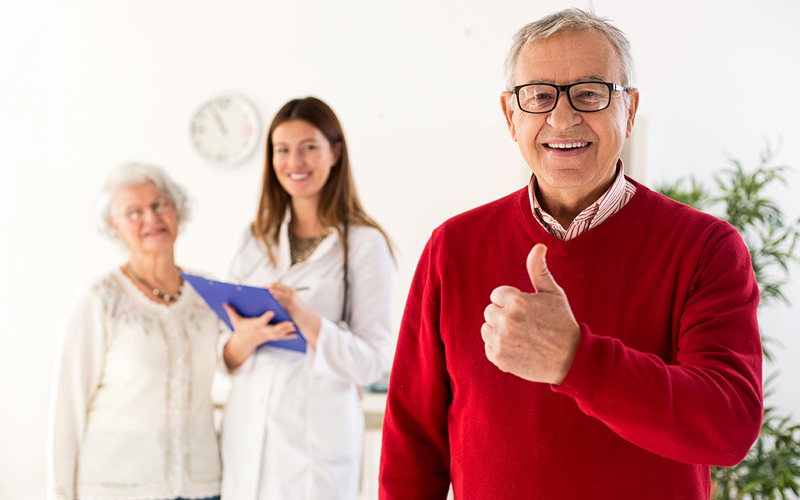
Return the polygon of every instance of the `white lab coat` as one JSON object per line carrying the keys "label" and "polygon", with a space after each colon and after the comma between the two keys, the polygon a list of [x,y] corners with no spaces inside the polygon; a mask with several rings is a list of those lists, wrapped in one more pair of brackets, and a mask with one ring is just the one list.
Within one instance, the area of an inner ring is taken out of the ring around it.
{"label": "white lab coat", "polygon": [[267,346],[261,347],[232,374],[232,386],[222,425],[221,445],[223,464],[222,500],[312,500],[355,499],[357,495],[364,426],[358,386],[372,383],[380,377],[386,366],[388,348],[393,337],[390,328],[396,273],[386,240],[377,229],[360,226],[349,226],[349,297],[347,324],[339,323],[343,301],[342,249],[336,231],[325,238],[307,261],[291,266],[289,249],[288,215],[281,228],[276,267],[271,266],[261,241],[247,235],[231,267],[231,281],[257,286],[279,282],[295,287],[300,298],[322,318],[316,352],[310,345],[305,354]]}

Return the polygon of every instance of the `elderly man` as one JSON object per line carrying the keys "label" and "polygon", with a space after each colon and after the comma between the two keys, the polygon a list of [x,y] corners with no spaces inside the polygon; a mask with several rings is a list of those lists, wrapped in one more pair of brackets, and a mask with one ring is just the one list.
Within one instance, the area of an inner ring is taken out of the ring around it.
{"label": "elderly man", "polygon": [[629,42],[622,32],[594,14],[571,8],[530,24],[518,32],[506,62],[508,85],[500,100],[510,133],[533,173],[528,187],[448,220],[433,233],[421,257],[407,302],[390,383],[382,451],[380,487],[381,499],[444,499],[451,483],[456,497],[480,499],[708,499],[710,492],[709,465],[729,466],[741,461],[758,435],[762,416],[761,351],[756,316],[758,292],[746,246],[731,225],[672,201],[625,177],[619,153],[633,126],[640,95],[634,86]]}

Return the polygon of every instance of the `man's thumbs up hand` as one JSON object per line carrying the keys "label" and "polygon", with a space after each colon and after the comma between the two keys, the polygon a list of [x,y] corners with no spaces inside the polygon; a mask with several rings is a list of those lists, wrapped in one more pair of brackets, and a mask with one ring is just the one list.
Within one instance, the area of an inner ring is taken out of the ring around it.
{"label": "man's thumbs up hand", "polygon": [[487,358],[501,370],[534,382],[560,384],[566,376],[574,358],[580,338],[580,328],[573,315],[565,293],[555,281],[547,268],[545,256],[548,247],[537,243],[527,257],[527,268],[535,293],[529,294],[507,285],[495,288],[490,297],[491,302],[484,311],[485,322],[482,326],[481,333],[484,341]]}
{"label": "man's thumbs up hand", "polygon": [[529,276],[534,289],[538,293],[553,293],[565,295],[563,291],[554,280],[547,267],[546,262],[546,257],[547,247],[543,244],[536,244],[529,253],[526,263]]}

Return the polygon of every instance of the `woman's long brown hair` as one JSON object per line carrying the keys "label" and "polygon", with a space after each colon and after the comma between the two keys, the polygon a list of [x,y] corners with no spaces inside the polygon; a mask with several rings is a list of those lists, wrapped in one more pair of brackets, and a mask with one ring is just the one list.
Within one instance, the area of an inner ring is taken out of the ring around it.
{"label": "woman's long brown hair", "polygon": [[378,229],[386,240],[393,256],[391,241],[383,229],[366,214],[359,199],[351,173],[347,147],[342,128],[338,119],[330,107],[322,101],[312,96],[301,99],[294,99],[285,104],[275,116],[268,130],[265,165],[262,188],[257,215],[250,228],[252,235],[264,242],[270,261],[274,267],[277,263],[272,245],[277,247],[279,242],[279,229],[291,197],[280,184],[275,173],[273,159],[274,152],[273,133],[278,126],[290,120],[303,120],[321,131],[332,147],[341,144],[341,153],[338,162],[332,166],[327,182],[321,190],[318,208],[318,219],[323,226],[335,228],[341,241],[343,252],[347,253],[347,245],[343,233],[343,224],[368,226]]}

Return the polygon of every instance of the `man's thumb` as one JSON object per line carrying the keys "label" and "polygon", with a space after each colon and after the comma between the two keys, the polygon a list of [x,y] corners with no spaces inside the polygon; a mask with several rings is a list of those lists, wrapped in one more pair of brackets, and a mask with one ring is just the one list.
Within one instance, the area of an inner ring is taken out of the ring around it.
{"label": "man's thumb", "polygon": [[536,293],[560,293],[560,288],[554,280],[547,267],[545,256],[548,248],[543,244],[539,243],[534,246],[530,252],[527,259],[527,267],[530,279]]}

